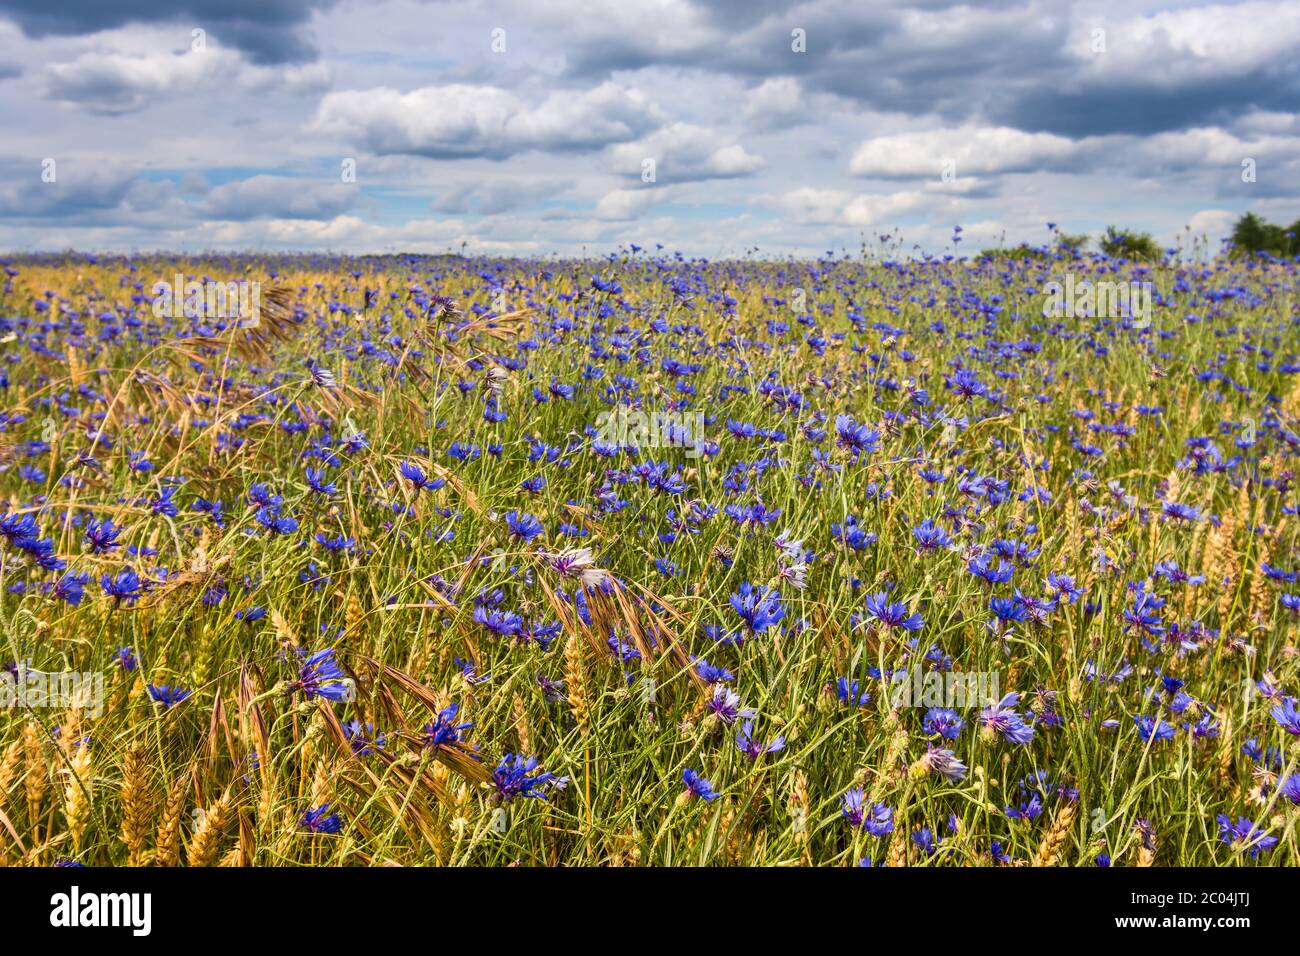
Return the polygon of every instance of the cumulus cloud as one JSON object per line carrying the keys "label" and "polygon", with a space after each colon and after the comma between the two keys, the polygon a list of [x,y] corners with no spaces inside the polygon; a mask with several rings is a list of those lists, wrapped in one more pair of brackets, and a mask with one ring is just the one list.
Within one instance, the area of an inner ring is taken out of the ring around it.
{"label": "cumulus cloud", "polygon": [[924,191],[908,190],[887,194],[856,194],[844,191],[803,187],[769,199],[769,204],[798,223],[835,224],[854,226],[872,226],[889,225],[897,221],[897,217],[915,210],[928,200]]}
{"label": "cumulus cloud", "polygon": [[658,187],[647,185],[641,188],[628,188],[612,190],[603,195],[597,203],[592,213],[595,219],[606,221],[626,221],[635,219],[652,207],[668,201],[671,197],[671,190],[667,187]]}
{"label": "cumulus cloud", "polygon": [[311,182],[285,176],[257,175],[246,179],[230,182],[213,188],[199,205],[201,213],[214,218],[240,220],[264,218],[302,219],[331,218],[352,207],[358,199],[358,187],[340,182],[328,183]]}
{"label": "cumulus cloud", "polygon": [[745,120],[758,127],[768,129],[784,129],[812,120],[808,99],[804,93],[798,80],[792,77],[776,77],[765,80],[747,94],[744,112]]}
{"label": "cumulus cloud", "polygon": [[748,176],[765,167],[764,159],[747,151],[743,146],[712,130],[681,122],[671,124],[638,141],[612,147],[610,151],[611,166],[618,172],[627,175],[641,177],[647,160],[653,160],[656,180],[676,183]]}
{"label": "cumulus cloud", "polygon": [[110,114],[140,111],[159,99],[190,96],[200,91],[216,89],[232,83],[249,92],[281,91],[296,94],[317,92],[329,84],[329,70],[320,63],[271,68],[248,65],[234,50],[211,49],[179,54],[163,52],[141,55],[89,52],[69,62],[48,64],[41,74],[44,95],[50,99],[79,106],[93,112]]}
{"label": "cumulus cloud", "polygon": [[167,202],[172,192],[171,183],[138,179],[134,167],[100,161],[54,159],[46,178],[46,167],[34,159],[9,158],[0,161],[0,216],[28,221],[65,218],[96,218],[105,213],[118,212],[125,215],[156,209]]}
{"label": "cumulus cloud", "polygon": [[[180,0],[161,13],[143,0],[0,1],[0,111],[8,120],[0,176],[0,242],[100,243],[157,248],[159,243],[416,246],[473,240],[503,251],[606,249],[613,243],[681,240],[685,250],[706,254],[751,246],[814,253],[895,227],[943,246],[955,222],[966,228],[962,252],[976,250],[983,238],[1040,241],[1044,220],[1085,233],[1115,221],[1173,239],[1196,208],[1195,224],[1217,231],[1247,208],[1287,223],[1300,216],[1300,8],[1286,0],[1144,0],[1126,5],[1067,0],[587,0],[498,0],[488,18],[471,7],[424,0],[287,0],[254,6],[222,0]],[[39,156],[59,157],[59,182],[40,183]],[[491,53],[490,29],[508,28],[509,53]],[[339,182],[340,160],[355,158],[359,183]],[[206,30],[207,51],[190,53],[190,30]],[[796,27],[807,37],[805,53],[791,48]],[[654,160],[655,182],[642,182],[645,160]],[[947,159],[957,178],[941,179]]]}
{"label": "cumulus cloud", "polygon": [[488,86],[457,84],[418,88],[405,93],[389,88],[332,92],[323,98],[311,128],[315,131],[354,141],[377,154],[410,154],[442,159],[481,157],[500,159],[528,150],[583,151],[630,139],[654,125],[654,110],[641,94],[608,81],[584,92],[556,91],[534,105],[509,90]]}
{"label": "cumulus cloud", "polygon": [[1043,133],[1032,134],[1009,128],[986,128],[969,126],[955,129],[937,129],[873,138],[862,143],[851,158],[850,169],[855,175],[885,178],[895,178],[939,176],[949,161],[958,175],[1031,171],[1067,160],[1075,150],[1075,144],[1065,138]]}

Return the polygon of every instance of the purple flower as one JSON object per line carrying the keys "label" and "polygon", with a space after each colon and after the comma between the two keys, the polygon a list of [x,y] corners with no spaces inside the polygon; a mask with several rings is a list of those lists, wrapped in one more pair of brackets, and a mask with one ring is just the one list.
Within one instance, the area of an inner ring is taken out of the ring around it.
{"label": "purple flower", "polygon": [[440,478],[430,479],[422,468],[418,465],[408,461],[402,461],[399,465],[399,472],[403,478],[410,482],[418,490],[437,490],[445,485],[445,480]]}
{"label": "purple flower", "polygon": [[740,708],[740,696],[728,687],[718,683],[714,688],[713,694],[707,703],[707,709],[717,716],[724,724],[731,725],[740,717],[751,718],[757,715],[753,710]]}
{"label": "purple flower", "polygon": [[349,743],[354,754],[359,757],[371,756],[375,751],[384,749],[386,739],[383,733],[376,734],[374,725],[369,723],[364,725],[358,720],[354,719],[342,725],[342,730]]}
{"label": "purple flower", "polygon": [[117,548],[119,544],[117,538],[121,531],[121,527],[116,527],[110,519],[105,518],[100,520],[93,519],[88,522],[84,531],[84,539],[93,554],[106,554]]}
{"label": "purple flower", "polygon": [[481,605],[474,608],[471,618],[497,637],[508,638],[517,638],[521,633],[524,623],[523,618],[519,615],[509,611],[493,609]]}
{"label": "purple flower", "polygon": [[861,691],[859,681],[855,679],[851,680],[846,677],[841,677],[836,680],[835,693],[839,701],[861,707],[865,707],[872,700],[869,692]]}
{"label": "purple flower", "polygon": [[91,579],[90,575],[74,571],[69,571],[63,575],[53,587],[51,593],[57,598],[73,606],[79,605],[84,597],[84,587]]}
{"label": "purple flower", "polygon": [[1287,777],[1279,786],[1278,791],[1281,797],[1287,799],[1294,804],[1300,805],[1300,773],[1294,773]]}
{"label": "purple flower", "polygon": [[864,791],[859,788],[852,788],[841,797],[841,814],[854,828],[863,828],[871,835],[877,837],[885,836],[894,830],[893,809],[883,803],[866,804]]}
{"label": "purple flower", "polygon": [[510,532],[511,536],[526,543],[531,541],[542,534],[544,529],[539,519],[530,514],[511,510],[506,513],[505,519]]}
{"label": "purple flower", "polygon": [[967,771],[966,765],[950,750],[927,746],[927,750],[917,762],[914,769],[922,773],[933,772],[951,782],[958,782],[964,778]]}

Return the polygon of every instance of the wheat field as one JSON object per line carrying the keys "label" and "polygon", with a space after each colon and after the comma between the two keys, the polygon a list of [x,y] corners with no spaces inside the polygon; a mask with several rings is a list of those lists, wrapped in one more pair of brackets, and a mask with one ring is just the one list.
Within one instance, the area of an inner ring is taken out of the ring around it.
{"label": "wheat field", "polygon": [[[896,260],[880,252],[806,260],[704,261],[632,250],[599,261],[403,256],[11,257],[0,302],[0,613],[6,681],[0,691],[0,861],[7,865],[168,866],[1048,866],[1297,865],[1298,843],[1296,462],[1300,452],[1300,335],[1295,266],[1184,255],[1145,265],[1098,254]],[[1068,274],[1073,283],[1149,283],[1150,312],[1044,310],[1048,284]],[[257,316],[158,306],[157,282],[256,282]]]}

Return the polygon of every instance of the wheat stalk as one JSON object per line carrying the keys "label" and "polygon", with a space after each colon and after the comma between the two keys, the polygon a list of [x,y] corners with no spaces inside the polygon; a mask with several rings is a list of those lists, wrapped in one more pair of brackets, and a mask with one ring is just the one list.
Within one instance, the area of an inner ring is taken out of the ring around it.
{"label": "wheat stalk", "polygon": [[1068,836],[1075,819],[1077,809],[1074,803],[1065,801],[1058,809],[1048,830],[1044,835],[1036,853],[1033,866],[1047,867],[1056,865],[1059,853]]}
{"label": "wheat stalk", "polygon": [[123,811],[120,837],[128,852],[128,866],[140,866],[144,862],[146,851],[155,795],[150,764],[144,747],[136,743],[127,752],[123,765],[123,778],[121,790],[121,800]]}
{"label": "wheat stalk", "polygon": [[179,864],[181,844],[180,837],[182,818],[188,784],[187,775],[180,775],[169,787],[163,806],[159,823],[155,859],[159,866],[175,866]]}
{"label": "wheat stalk", "polygon": [[231,803],[232,793],[228,788],[216,802],[204,813],[191,841],[187,855],[187,864],[191,867],[210,867],[216,862],[220,849],[220,845]]}

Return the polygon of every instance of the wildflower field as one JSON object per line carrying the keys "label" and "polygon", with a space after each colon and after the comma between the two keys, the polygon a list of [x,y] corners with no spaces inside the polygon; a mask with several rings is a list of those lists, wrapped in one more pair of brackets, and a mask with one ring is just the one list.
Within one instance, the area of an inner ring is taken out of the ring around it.
{"label": "wildflower field", "polygon": [[[581,865],[1052,866],[1295,865],[1300,861],[1295,462],[1300,454],[1300,330],[1295,263],[1174,257],[1146,265],[1100,255],[889,260],[883,253],[812,260],[710,262],[632,249],[616,257],[579,261],[403,256],[11,257],[0,302],[0,612],[4,633],[0,720],[0,861],[12,865]],[[256,281],[261,311],[253,317],[159,305],[156,283]],[[1047,285],[1149,282],[1151,310],[1044,310]]]}

